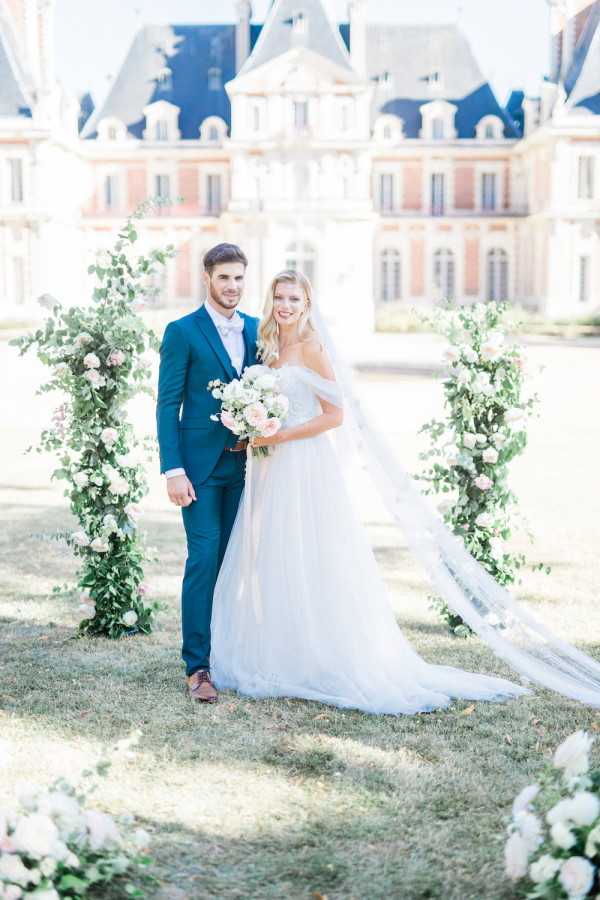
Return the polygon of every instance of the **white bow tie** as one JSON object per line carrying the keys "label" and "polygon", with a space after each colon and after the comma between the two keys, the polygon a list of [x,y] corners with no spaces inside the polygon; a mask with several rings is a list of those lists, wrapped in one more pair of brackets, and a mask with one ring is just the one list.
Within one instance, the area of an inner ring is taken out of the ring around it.
{"label": "white bow tie", "polygon": [[216,327],[222,337],[226,337],[233,333],[239,333],[243,332],[244,326],[244,322],[242,318],[236,315],[227,323],[218,323]]}

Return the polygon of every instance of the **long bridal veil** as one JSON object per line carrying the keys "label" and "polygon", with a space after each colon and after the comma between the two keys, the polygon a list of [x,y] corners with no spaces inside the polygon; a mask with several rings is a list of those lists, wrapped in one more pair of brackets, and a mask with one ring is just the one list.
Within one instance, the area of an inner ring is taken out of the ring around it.
{"label": "long bridal veil", "polygon": [[555,635],[517,602],[507,589],[498,584],[470,554],[462,541],[449,530],[431,503],[424,497],[379,430],[371,421],[357,399],[350,369],[337,352],[334,340],[322,314],[313,300],[313,320],[334,368],[338,386],[343,395],[345,414],[343,430],[345,454],[349,444],[356,450],[389,511],[402,528],[407,543],[422,564],[436,592],[498,656],[504,659],[526,682],[533,682],[594,707],[600,707],[600,663]]}

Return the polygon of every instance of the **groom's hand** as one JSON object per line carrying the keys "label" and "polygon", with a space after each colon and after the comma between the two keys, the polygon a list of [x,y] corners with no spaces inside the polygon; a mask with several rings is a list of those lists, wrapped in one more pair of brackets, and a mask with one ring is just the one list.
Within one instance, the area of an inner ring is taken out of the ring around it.
{"label": "groom's hand", "polygon": [[189,479],[184,475],[178,475],[167,479],[167,490],[170,501],[174,504],[180,507],[187,507],[197,499],[195,493],[193,486]]}

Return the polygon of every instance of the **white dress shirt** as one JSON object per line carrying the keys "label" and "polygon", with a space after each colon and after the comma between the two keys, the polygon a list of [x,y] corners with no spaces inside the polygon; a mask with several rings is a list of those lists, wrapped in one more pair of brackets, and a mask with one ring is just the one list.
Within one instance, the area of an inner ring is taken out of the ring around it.
{"label": "white dress shirt", "polygon": [[[241,374],[245,352],[245,346],[243,336],[243,320],[236,311],[232,317],[227,317],[216,310],[210,303],[206,302],[203,306],[216,327],[222,342],[238,375]],[[185,474],[185,470],[181,468],[169,470],[165,473],[167,478]]]}

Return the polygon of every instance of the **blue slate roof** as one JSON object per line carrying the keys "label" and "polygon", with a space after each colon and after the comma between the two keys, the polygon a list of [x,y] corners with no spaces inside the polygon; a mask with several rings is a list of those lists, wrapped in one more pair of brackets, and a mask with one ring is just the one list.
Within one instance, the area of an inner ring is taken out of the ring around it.
{"label": "blue slate roof", "polygon": [[31,117],[32,113],[30,104],[24,94],[10,60],[10,56],[0,31],[0,117]]}
{"label": "blue slate roof", "polygon": [[564,85],[567,96],[567,106],[575,111],[585,109],[594,114],[600,114],[600,0],[596,0],[591,10],[585,26],[574,50],[572,61],[566,76]]}
{"label": "blue slate roof", "polygon": [[[183,139],[198,139],[201,122],[209,115],[221,116],[230,127],[231,109],[224,85],[235,76],[235,25],[195,25],[147,26],[138,33],[104,104],[95,111],[83,127],[82,138],[96,138],[98,120],[111,115],[124,122],[132,136],[141,138],[145,127],[143,108],[152,102],[163,98],[181,109],[179,125]],[[409,26],[369,25],[367,31],[367,72],[376,86],[373,119],[379,112],[393,113],[404,118],[406,137],[417,137],[421,126],[419,106],[434,99],[445,99],[457,106],[456,123],[459,138],[474,138],[476,123],[485,115],[494,114],[503,119],[505,137],[519,137],[519,127],[499,104],[477,65],[467,41],[457,27],[452,25]],[[261,35],[264,25],[251,25],[251,54],[243,68],[244,72],[267,61],[290,47],[288,7],[297,10],[298,2],[292,7],[289,0],[278,0],[267,19],[268,30]],[[306,46],[351,70],[350,58],[347,51],[350,39],[348,24],[317,29],[325,15],[320,0],[303,0],[310,15]],[[430,78],[437,72],[440,80],[433,86]]]}

